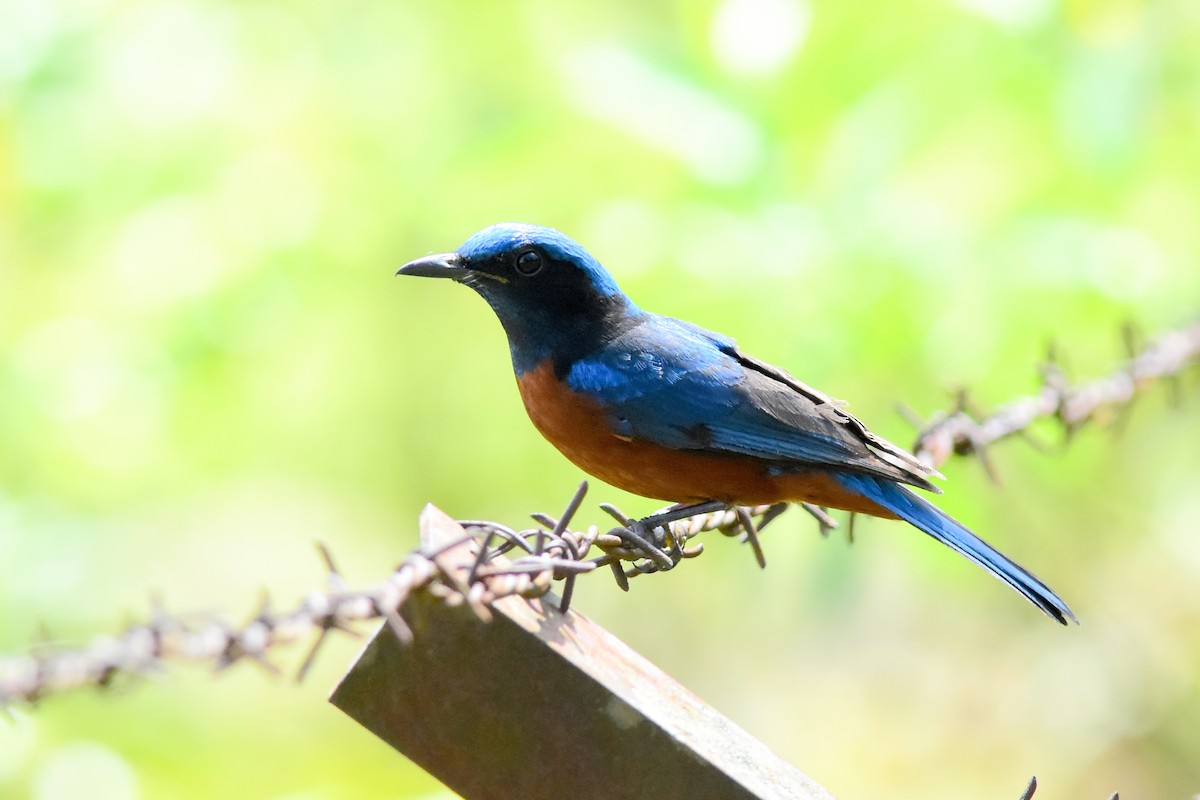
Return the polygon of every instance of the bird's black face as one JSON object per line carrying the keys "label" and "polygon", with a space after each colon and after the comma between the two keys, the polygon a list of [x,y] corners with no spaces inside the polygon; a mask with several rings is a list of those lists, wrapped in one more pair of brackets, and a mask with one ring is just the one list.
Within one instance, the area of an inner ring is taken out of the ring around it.
{"label": "bird's black face", "polygon": [[489,303],[505,328],[518,372],[552,355],[558,362],[586,351],[614,318],[627,316],[634,308],[600,264],[577,243],[555,230],[528,225],[502,224],[485,229],[468,239],[456,252],[426,257],[406,264],[397,274],[450,278],[471,287]]}

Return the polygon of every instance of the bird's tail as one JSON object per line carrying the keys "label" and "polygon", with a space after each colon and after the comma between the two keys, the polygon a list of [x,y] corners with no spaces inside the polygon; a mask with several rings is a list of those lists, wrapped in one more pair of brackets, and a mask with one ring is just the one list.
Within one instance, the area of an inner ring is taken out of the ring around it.
{"label": "bird's tail", "polygon": [[838,476],[844,486],[868,498],[967,558],[1014,588],[1050,617],[1065,625],[1069,621],[1078,621],[1065,602],[1038,578],[995,549],[947,514],[903,486],[882,478],[858,473],[843,473]]}

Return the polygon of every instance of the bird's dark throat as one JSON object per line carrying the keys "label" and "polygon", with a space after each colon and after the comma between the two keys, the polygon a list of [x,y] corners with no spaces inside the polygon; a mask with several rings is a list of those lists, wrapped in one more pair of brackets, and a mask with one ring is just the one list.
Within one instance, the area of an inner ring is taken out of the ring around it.
{"label": "bird's dark throat", "polygon": [[502,320],[508,336],[515,369],[519,375],[550,360],[556,377],[563,379],[577,361],[597,351],[620,334],[641,323],[646,315],[632,307],[627,299],[619,295],[595,298],[586,310],[572,309],[575,313],[563,314],[558,309],[532,310],[526,315],[514,319]]}

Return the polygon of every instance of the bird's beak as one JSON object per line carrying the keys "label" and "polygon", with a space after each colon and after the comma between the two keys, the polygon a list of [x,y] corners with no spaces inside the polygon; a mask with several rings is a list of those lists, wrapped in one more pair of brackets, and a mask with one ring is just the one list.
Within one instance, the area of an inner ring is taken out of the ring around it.
{"label": "bird's beak", "polygon": [[462,265],[462,260],[457,253],[446,253],[442,254],[432,255],[409,262],[397,270],[397,275],[410,275],[424,277],[447,278],[458,280],[473,272]]}

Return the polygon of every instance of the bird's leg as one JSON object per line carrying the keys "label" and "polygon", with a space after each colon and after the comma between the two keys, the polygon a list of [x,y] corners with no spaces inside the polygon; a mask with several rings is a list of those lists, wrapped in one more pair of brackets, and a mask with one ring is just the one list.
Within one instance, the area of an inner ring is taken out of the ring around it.
{"label": "bird's leg", "polygon": [[[653,541],[655,529],[646,527],[643,520],[632,520],[612,504],[602,502],[599,507],[619,522],[621,527],[610,530],[609,534],[618,536],[632,549],[638,552],[656,565],[654,570],[670,570],[678,562]],[[656,517],[648,517],[648,521]]]}
{"label": "bird's leg", "polygon": [[825,508],[806,502],[801,502],[800,506],[817,521],[819,528],[819,532],[822,537],[828,537],[829,533],[839,527],[839,523],[831,516],[828,513]]}
{"label": "bird's leg", "polygon": [[[789,506],[789,502],[779,502],[769,506],[763,513],[757,525],[758,532],[760,531],[786,511]],[[836,527],[836,520],[834,523]]]}
{"label": "bird's leg", "polygon": [[[705,514],[724,511],[733,511],[737,516],[738,524],[744,531],[760,566],[765,565],[765,559],[757,535],[757,529],[747,509],[721,501],[706,501],[692,504],[679,504],[638,520],[630,519],[610,504],[601,504],[601,508],[620,522],[623,527],[610,531],[625,540],[634,548],[642,552],[659,569],[670,569],[683,558],[682,544],[670,529],[671,523]],[[787,507],[787,503],[779,503],[767,509],[761,525],[767,524]]]}
{"label": "bird's leg", "polygon": [[708,501],[694,504],[678,504],[665,510],[633,522],[631,528],[633,532],[647,539],[660,549],[667,546],[667,537],[670,533],[670,523],[702,514],[726,510],[729,506],[721,501]]}

